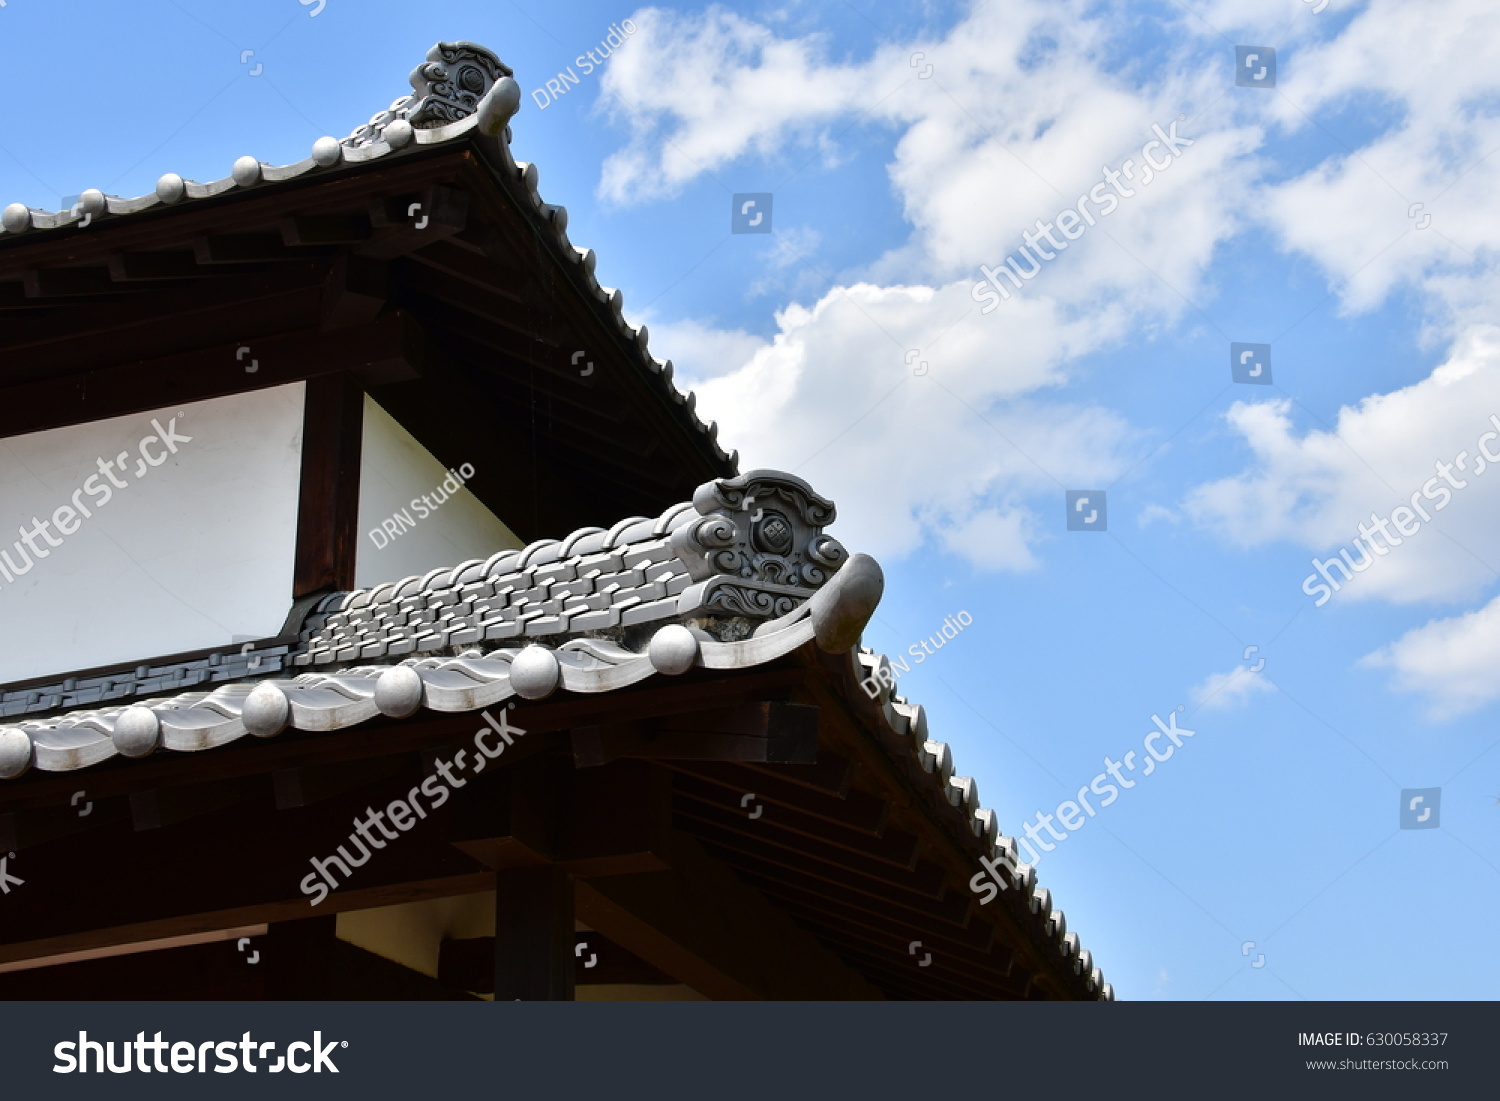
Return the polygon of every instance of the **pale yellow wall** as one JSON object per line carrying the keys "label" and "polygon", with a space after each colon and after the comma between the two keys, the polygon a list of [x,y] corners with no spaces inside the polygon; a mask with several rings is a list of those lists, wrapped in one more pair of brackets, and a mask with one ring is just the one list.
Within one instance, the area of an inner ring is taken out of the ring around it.
{"label": "pale yellow wall", "polygon": [[437,978],[439,946],[443,939],[465,939],[494,935],[495,893],[491,892],[435,899],[365,910],[339,913],[336,936],[343,940],[433,978]]}

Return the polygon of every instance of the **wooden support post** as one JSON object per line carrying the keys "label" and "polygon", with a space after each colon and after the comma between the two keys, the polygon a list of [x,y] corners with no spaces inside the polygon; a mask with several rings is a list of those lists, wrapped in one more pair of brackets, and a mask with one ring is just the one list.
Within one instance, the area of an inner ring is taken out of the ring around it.
{"label": "wooden support post", "polygon": [[363,390],[351,376],[345,374],[311,378],[307,383],[300,500],[293,599],[321,591],[353,588],[358,548],[358,515],[363,403]]}
{"label": "wooden support post", "polygon": [[495,1000],[574,1000],[574,900],[572,879],[556,864],[537,867],[513,868],[496,874]]}

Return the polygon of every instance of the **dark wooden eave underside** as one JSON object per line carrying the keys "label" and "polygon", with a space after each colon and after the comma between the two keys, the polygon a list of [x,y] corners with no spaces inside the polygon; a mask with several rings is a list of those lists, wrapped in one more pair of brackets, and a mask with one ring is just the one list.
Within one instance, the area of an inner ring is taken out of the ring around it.
{"label": "dark wooden eave underside", "polygon": [[[335,373],[350,373],[446,466],[474,465],[470,488],[525,540],[586,525],[597,516],[652,515],[711,478],[733,473],[728,463],[623,332],[576,262],[565,257],[521,181],[508,177],[483,146],[464,140],[358,165],[70,229],[0,239],[0,410],[0,438]],[[417,202],[429,221],[421,231],[407,212]],[[594,368],[585,375],[574,359],[579,351]]]}
{"label": "dark wooden eave underside", "polygon": [[[595,698],[567,697],[525,704],[513,714],[528,733],[475,788],[373,859],[317,910],[317,914],[491,890],[497,869],[552,863],[576,878],[579,918],[670,977],[716,997],[843,997],[839,969],[887,997],[925,999],[1080,998],[1089,992],[1053,945],[1035,939],[1018,896],[981,908],[965,884],[974,868],[947,815],[904,762],[870,736],[838,676],[796,655],[772,666],[728,675],[704,671]],[[215,929],[299,921],[312,913],[296,886],[312,855],[326,855],[347,836],[352,816],[406,792],[432,771],[433,755],[468,743],[476,717],[423,714],[403,722],[377,721],[335,734],[293,736],[196,755],[106,763],[85,780],[91,814],[81,819],[69,799],[83,779],[33,773],[0,789],[0,828],[18,848],[11,870],[27,879],[0,908],[0,963]],[[778,742],[755,737],[778,707],[816,716],[813,726]]]}

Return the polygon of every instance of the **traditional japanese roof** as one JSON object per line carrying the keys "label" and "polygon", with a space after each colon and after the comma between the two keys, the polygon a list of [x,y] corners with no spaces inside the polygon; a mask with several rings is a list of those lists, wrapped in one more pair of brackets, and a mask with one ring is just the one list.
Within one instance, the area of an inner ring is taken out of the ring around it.
{"label": "traditional japanese roof", "polygon": [[[757,471],[701,486],[693,501],[674,506],[655,519],[632,517],[607,530],[598,527],[369,589],[331,594],[314,605],[293,642],[249,653],[231,649],[187,662],[138,666],[0,693],[0,709],[14,724],[0,731],[0,778],[16,777],[32,765],[44,771],[73,771],[115,757],[141,757],[160,747],[185,753],[210,748],[251,735],[268,738],[287,730],[340,730],[382,714],[400,719],[424,707],[441,712],[471,711],[515,698],[541,699],[559,689],[596,694],[691,668],[744,669],[780,657],[819,635],[851,646],[879,597],[882,576],[874,560],[849,553],[821,529],[835,517],[834,506],[792,475]],[[847,600],[857,600],[865,615],[852,628],[842,620]]]}
{"label": "traditional japanese roof", "polygon": [[[386,360],[405,356],[412,326],[441,332],[448,360],[505,359],[512,376],[463,375],[468,388],[493,384],[494,409],[549,369],[546,395],[586,430],[572,453],[546,456],[575,481],[586,464],[594,481],[566,507],[592,516],[601,499],[650,512],[713,473],[686,503],[367,589],[314,596],[297,604],[282,635],[268,644],[136,663],[0,688],[0,790],[24,798],[44,774],[96,769],[89,787],[109,790],[134,771],[197,766],[192,753],[273,739],[315,749],[320,737],[368,725],[377,738],[411,726],[420,711],[460,716],[518,699],[567,709],[594,696],[623,700],[659,677],[717,703],[721,685],[686,684],[707,672],[789,677],[837,714],[842,747],[817,746],[843,780],[810,781],[804,764],[671,760],[677,826],[847,959],[900,996],[1113,998],[1113,992],[980,799],[973,779],[955,775],[950,747],[929,737],[926,713],[872,676],[886,660],[857,646],[884,588],[879,564],[825,534],[836,509],[797,477],[769,470],[743,473],[671,382],[672,366],[649,356],[646,329],[623,321],[621,292],[597,284],[594,254],[568,241],[566,211],[541,200],[535,167],[511,158],[509,122],[522,102],[512,71],[484,48],[463,42],[436,45],[411,76],[413,91],[344,139],[320,138],[305,161],[280,167],[242,156],[228,177],[204,185],[165,174],[152,194],[128,200],[88,190],[71,211],[47,212],[13,204],[0,212],[0,309],[27,321],[49,309],[106,311],[79,315],[80,342],[58,357],[55,326],[8,334],[25,355],[7,354],[0,378],[13,398],[7,432],[32,431],[104,414],[84,404],[102,392],[135,402],[139,379],[177,371],[183,386],[224,386],[216,374],[195,369],[226,323],[204,324],[180,350],[117,338],[119,294],[150,295],[212,277],[238,292],[283,293],[269,264],[302,272],[266,340],[281,340],[281,360],[268,356],[257,381],[269,385],[332,369],[359,371],[372,392],[420,383],[386,379]],[[590,346],[601,370],[578,371],[574,345],[537,332],[535,303],[507,297],[518,277],[551,308],[584,295],[589,310],[568,309],[567,324],[611,336]],[[724,823],[725,806],[755,790],[774,803],[781,783],[788,818],[749,838]],[[1002,892],[973,927],[974,900],[960,888],[984,857],[1003,865]],[[435,379],[429,393],[407,390],[409,420],[451,415],[451,388]],[[609,459],[662,443],[662,459],[652,470],[619,470]],[[942,942],[951,956],[925,972],[914,957],[915,935]],[[617,393],[632,399],[633,425],[604,417]],[[434,225],[421,230],[401,220],[419,198]],[[866,768],[882,796],[848,786]],[[553,731],[578,730],[578,717],[551,720]],[[464,220],[471,198],[484,224]],[[386,276],[408,293],[392,297]]]}
{"label": "traditional japanese roof", "polygon": [[[6,711],[51,709],[0,728],[0,778],[15,779],[30,769],[66,773],[158,750],[189,754],[243,739],[341,730],[381,717],[403,720],[422,709],[450,713],[479,711],[515,698],[540,701],[562,691],[584,696],[617,691],[652,677],[681,675],[692,669],[749,670],[811,647],[833,671],[847,704],[861,714],[888,754],[971,852],[1019,868],[1011,887],[1034,936],[1052,944],[1083,982],[1084,997],[1114,996],[1030,867],[1017,863],[1014,842],[1000,835],[995,811],[980,806],[974,779],[955,775],[950,747],[930,738],[924,709],[882,689],[873,699],[861,687],[887,660],[856,645],[883,592],[883,574],[874,559],[849,552],[822,529],[835,519],[835,506],[793,475],[760,470],[704,484],[693,497],[652,519],[636,517],[384,585],[324,597],[308,615],[294,642],[250,655],[229,651],[175,666],[150,666],[1,695]],[[118,701],[103,707],[79,707],[105,693]]]}
{"label": "traditional japanese roof", "polygon": [[[622,293],[595,278],[596,254],[569,241],[567,208],[542,199],[536,165],[513,159],[509,124],[523,102],[511,69],[481,45],[439,42],[409,77],[414,90],[344,138],[320,137],[304,160],[280,166],[243,155],[225,177],[203,184],[166,172],[151,193],[127,199],[89,188],[69,210],[48,211],[13,202],[0,211],[0,385],[16,385],[0,435],[92,419],[92,404],[141,396],[141,408],[156,407],[140,377],[174,376],[174,402],[345,369],[435,453],[460,435],[476,452],[495,447],[461,418],[478,414],[500,428],[497,412],[539,406],[568,436],[569,444],[542,469],[565,473],[579,500],[549,485],[540,496],[570,519],[596,510],[607,493],[641,511],[678,498],[704,477],[736,473],[739,455],[718,446],[718,426],[697,417],[695,395],[673,385],[673,364],[650,355],[647,328],[625,320]],[[183,316],[182,354],[135,364],[134,355],[161,356],[159,331],[112,331],[141,321],[154,301]],[[201,306],[192,295],[220,289],[247,302],[238,319],[205,320],[189,339],[188,317]],[[250,345],[262,364],[257,375],[201,369],[221,361],[218,344]],[[493,508],[506,487],[489,484],[504,450],[481,462],[473,491]],[[74,322],[63,334],[48,324],[53,310],[69,310]],[[511,501],[506,522],[526,536],[530,525]],[[107,337],[59,346],[58,340],[96,330]],[[572,312],[561,323],[564,298],[590,317],[584,326]],[[283,303],[250,319],[252,299]],[[651,463],[627,471],[629,457],[654,453]],[[412,379],[430,373],[430,394]],[[549,530],[545,512],[534,532]]]}

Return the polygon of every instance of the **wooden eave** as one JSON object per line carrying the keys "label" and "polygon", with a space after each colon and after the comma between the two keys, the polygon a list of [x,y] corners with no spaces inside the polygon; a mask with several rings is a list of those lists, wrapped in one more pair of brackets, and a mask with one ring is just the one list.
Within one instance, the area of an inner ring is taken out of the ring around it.
{"label": "wooden eave", "polygon": [[[361,163],[71,227],[0,238],[0,438],[343,372],[351,375],[446,466],[474,465],[469,488],[524,539],[581,526],[597,515],[653,514],[707,479],[732,473],[730,462],[564,247],[513,165],[488,140],[471,136]],[[416,203],[429,219],[419,231],[407,211]]]}

